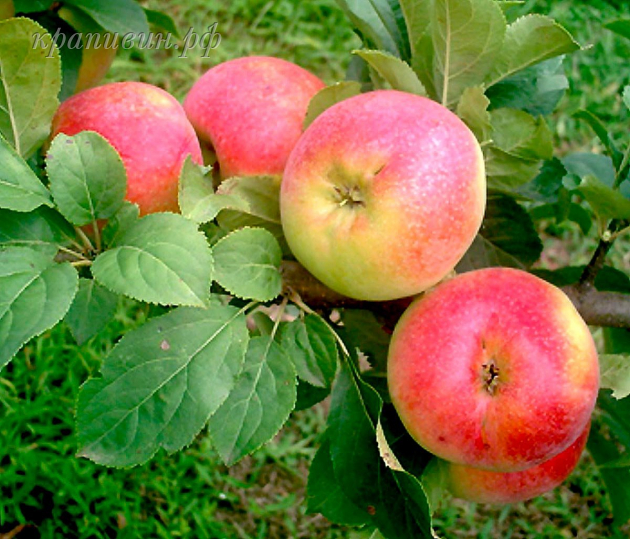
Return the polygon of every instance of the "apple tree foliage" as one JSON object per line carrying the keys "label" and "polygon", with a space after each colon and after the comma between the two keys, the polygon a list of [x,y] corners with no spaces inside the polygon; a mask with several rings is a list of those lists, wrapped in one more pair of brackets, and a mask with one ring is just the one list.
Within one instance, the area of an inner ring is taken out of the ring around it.
{"label": "apple tree foliage", "polygon": [[[84,383],[76,406],[78,455],[108,466],[133,466],[146,461],[161,449],[171,453],[185,448],[200,434],[209,436],[222,460],[229,466],[275,437],[294,411],[306,409],[330,396],[330,411],[309,476],[307,507],[335,522],[372,529],[389,539],[433,537],[431,518],[441,498],[440,478],[430,473],[432,457],[410,439],[389,402],[384,374],[391,321],[378,304],[307,304],[282,268],[291,255],[283,239],[278,200],[279,180],[269,177],[233,177],[214,188],[210,171],[187,161],[181,172],[179,198],[181,214],[159,213],[140,217],[136,206],[125,201],[126,173],[119,154],[96,132],[57,136],[49,145],[50,122],[59,102],[73,92],[80,57],[74,49],[54,46],[51,35],[58,28],[73,31],[47,0],[15,1],[19,17],[0,22],[0,370],[10,362],[25,343],[58,323],[66,323],[79,344],[100,332],[114,316],[120,296],[161,307],[160,314],[122,336],[104,360],[99,374]],[[337,101],[373,88],[393,88],[427,96],[454,110],[474,132],[483,148],[488,176],[488,206],[481,232],[456,269],[460,272],[494,265],[528,269],[539,259],[543,247],[538,232],[540,220],[575,221],[585,235],[595,225],[601,240],[589,266],[536,272],[558,286],[614,293],[616,301],[630,293],[629,275],[603,263],[607,250],[630,225],[630,144],[620,145],[588,109],[576,114],[600,139],[606,154],[573,153],[560,158],[554,155],[553,136],[545,117],[553,111],[569,85],[563,67],[564,56],[580,52],[580,46],[562,26],[542,15],[528,15],[509,22],[505,12],[519,2],[487,0],[337,0],[363,40],[363,49],[354,51],[347,79],[324,89],[311,102],[305,124]],[[629,323],[614,319],[605,330],[606,354],[601,356],[602,388],[597,419],[588,448],[602,471],[618,525],[630,520],[630,345]],[[169,17],[142,9],[133,0],[62,1],[96,28],[109,32],[148,31],[148,22],[171,28]],[[630,38],[630,21],[614,21],[609,30]],[[40,33],[45,47],[32,48],[33,34]],[[630,108],[630,86],[622,97]]]}

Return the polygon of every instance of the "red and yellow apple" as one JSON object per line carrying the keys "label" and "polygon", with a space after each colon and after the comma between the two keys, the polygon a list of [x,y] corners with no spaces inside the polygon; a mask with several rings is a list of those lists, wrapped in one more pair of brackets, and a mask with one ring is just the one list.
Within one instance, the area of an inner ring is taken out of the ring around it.
{"label": "red and yellow apple", "polygon": [[598,393],[599,369],[597,353],[590,331],[566,295],[558,288],[524,271],[506,268],[492,268],[462,274],[442,283],[410,305],[397,324],[392,337],[388,358],[388,384],[392,402],[409,433],[421,446],[442,459],[459,464],[500,472],[516,472],[535,466],[559,454],[572,444],[584,430],[590,419]]}
{"label": "red and yellow apple", "polygon": [[417,294],[436,284],[450,272],[471,244],[481,224],[485,207],[486,187],[483,156],[474,135],[458,117],[440,104],[426,98],[394,90],[380,90],[349,98],[327,109],[306,130],[290,155],[281,184],[281,211],[284,233],[294,255],[308,271],[336,292],[361,300],[389,300]]}
{"label": "red and yellow apple", "polygon": [[538,496],[559,486],[571,473],[578,463],[587,441],[590,428],[590,423],[569,447],[554,457],[538,465],[519,472],[506,473],[489,471],[442,461],[439,465],[443,466],[448,488],[454,496],[470,501],[480,503],[508,504],[527,500]]}
{"label": "red and yellow apple", "polygon": [[194,130],[177,100],[165,91],[155,86],[138,82],[118,82],[97,87],[79,93],[62,103],[54,117],[52,125],[52,138],[60,132],[71,136],[83,131],[95,131],[104,137],[120,154],[127,172],[127,200],[138,204],[141,214],[165,211],[178,212],[178,182],[183,163],[190,154],[196,163],[202,163],[201,149]]}
{"label": "red and yellow apple", "polygon": [[281,175],[289,154],[300,136],[310,99],[325,85],[319,78],[297,65],[278,58],[254,56],[235,59],[220,64],[207,71],[194,85],[184,101],[184,108],[204,147],[215,154],[222,179],[234,176]]}

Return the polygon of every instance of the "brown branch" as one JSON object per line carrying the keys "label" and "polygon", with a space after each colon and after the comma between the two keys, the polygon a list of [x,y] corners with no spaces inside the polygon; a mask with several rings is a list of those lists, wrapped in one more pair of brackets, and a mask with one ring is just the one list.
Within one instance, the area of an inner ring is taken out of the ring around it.
{"label": "brown branch", "polygon": [[[308,306],[315,310],[331,310],[337,308],[356,308],[369,310],[379,317],[388,328],[392,329],[400,316],[411,302],[412,298],[383,302],[374,302],[355,300],[336,293],[324,285],[304,269],[298,262],[284,261],[281,268],[286,293],[297,293]],[[562,288],[574,304],[586,323],[593,326],[630,328],[630,294],[597,291],[593,286],[585,286],[581,283]]]}
{"label": "brown branch", "polygon": [[563,287],[563,290],[571,300],[584,320],[590,325],[594,326],[609,327],[626,328],[630,329],[630,294],[611,292],[598,291],[593,286],[586,287],[580,284]]}
{"label": "brown branch", "polygon": [[301,265],[297,262],[291,261],[283,261],[281,269],[286,294],[297,293],[305,304],[315,310],[331,310],[337,308],[365,309],[371,311],[381,319],[385,327],[392,330],[398,319],[414,298],[404,298],[397,300],[381,302],[373,302],[353,299],[333,291],[314,277]]}
{"label": "brown branch", "polygon": [[618,233],[630,224],[627,220],[613,219],[610,223],[605,234],[600,240],[596,249],[591,259],[585,268],[579,280],[578,286],[585,288],[594,288],[594,284],[598,273],[604,267],[606,257],[612,246]]}

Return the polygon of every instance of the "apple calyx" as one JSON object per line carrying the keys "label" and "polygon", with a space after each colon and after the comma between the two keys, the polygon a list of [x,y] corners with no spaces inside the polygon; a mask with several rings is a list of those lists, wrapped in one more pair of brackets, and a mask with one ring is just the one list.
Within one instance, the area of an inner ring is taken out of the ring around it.
{"label": "apple calyx", "polygon": [[346,206],[352,209],[359,207],[363,208],[367,205],[361,189],[359,186],[345,186],[334,186],[334,196],[335,200],[340,207]]}
{"label": "apple calyx", "polygon": [[495,395],[498,389],[498,387],[501,381],[499,376],[500,372],[499,368],[494,361],[490,361],[482,364],[482,376],[484,384],[485,390],[491,395]]}

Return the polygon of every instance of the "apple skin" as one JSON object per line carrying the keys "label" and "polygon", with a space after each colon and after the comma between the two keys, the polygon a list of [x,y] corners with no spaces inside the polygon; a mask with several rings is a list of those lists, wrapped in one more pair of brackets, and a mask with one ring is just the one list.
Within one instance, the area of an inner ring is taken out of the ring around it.
{"label": "apple skin", "polygon": [[281,184],[281,211],[283,228],[288,243],[297,260],[318,279],[338,293],[361,300],[385,301],[417,294],[436,284],[450,272],[471,244],[482,222],[486,199],[485,173],[482,152],[472,132],[454,113],[430,99],[394,90],[380,90],[352,97],[327,109],[308,127],[290,155]]}
{"label": "apple skin", "polygon": [[590,423],[569,447],[554,457],[538,465],[519,472],[506,473],[489,471],[455,464],[444,461],[440,463],[444,468],[449,490],[456,497],[478,503],[508,504],[527,500],[538,496],[559,486],[571,473],[577,465],[587,442],[590,427]]}
{"label": "apple skin", "polygon": [[52,138],[60,133],[71,136],[83,131],[90,130],[99,133],[118,151],[125,165],[128,182],[126,199],[139,205],[141,215],[163,211],[178,212],[178,184],[180,171],[187,156],[191,155],[195,162],[202,164],[201,149],[194,130],[177,100],[165,91],[155,86],[138,82],[119,82],[96,87],[77,94],[61,104],[52,121]]}
{"label": "apple skin", "polygon": [[310,99],[326,85],[319,78],[297,65],[279,58],[256,56],[250,56],[227,61],[211,68],[193,85],[184,102],[184,107],[204,146],[212,150],[217,158],[221,179],[237,176],[281,175],[289,154],[303,131],[303,124]]}
{"label": "apple skin", "polygon": [[558,454],[572,444],[588,424],[596,401],[599,384],[599,368],[596,348],[588,328],[568,298],[560,289],[526,272],[508,268],[491,268],[462,274],[442,283],[412,303],[396,325],[389,348],[387,377],[391,399],[410,435],[425,449],[443,459],[459,464],[501,472],[520,471],[539,464]]}

